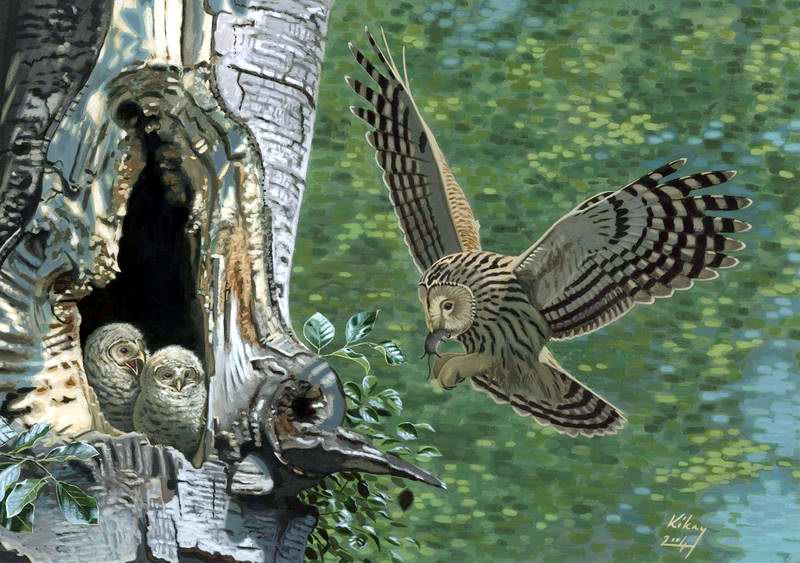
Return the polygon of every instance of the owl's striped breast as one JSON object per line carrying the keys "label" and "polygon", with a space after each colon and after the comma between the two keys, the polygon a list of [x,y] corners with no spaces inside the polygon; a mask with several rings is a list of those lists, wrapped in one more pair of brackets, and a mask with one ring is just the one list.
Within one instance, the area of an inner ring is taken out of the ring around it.
{"label": "owl's striped breast", "polygon": [[430,287],[439,284],[456,284],[468,287],[472,292],[475,300],[474,319],[470,328],[457,337],[468,353],[489,353],[507,366],[520,361],[527,363],[535,361],[542,347],[550,334],[550,328],[540,313],[532,304],[511,268],[513,257],[490,252],[475,252],[454,254],[443,258],[433,264],[423,276],[421,283]]}

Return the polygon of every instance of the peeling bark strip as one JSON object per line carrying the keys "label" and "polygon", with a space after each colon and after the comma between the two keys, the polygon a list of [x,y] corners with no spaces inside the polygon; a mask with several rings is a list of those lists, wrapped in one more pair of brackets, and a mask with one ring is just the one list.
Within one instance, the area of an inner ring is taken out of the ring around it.
{"label": "peeling bark strip", "polygon": [[292,256],[310,151],[315,115],[315,106],[327,33],[327,22],[333,0],[218,0],[209,2],[217,15],[215,22],[214,49],[221,57],[216,69],[216,81],[220,95],[232,113],[246,123],[257,141],[264,163],[265,172],[263,190],[273,215],[273,267],[277,294],[284,318],[288,319],[288,298]]}
{"label": "peeling bark strip", "polygon": [[34,214],[42,192],[41,181],[46,152],[53,133],[75,95],[85,83],[93,67],[108,28],[111,0],[77,0],[66,2],[55,0],[6,0],[0,10],[0,84],[4,87],[0,110],[0,267],[20,240],[24,228]]}

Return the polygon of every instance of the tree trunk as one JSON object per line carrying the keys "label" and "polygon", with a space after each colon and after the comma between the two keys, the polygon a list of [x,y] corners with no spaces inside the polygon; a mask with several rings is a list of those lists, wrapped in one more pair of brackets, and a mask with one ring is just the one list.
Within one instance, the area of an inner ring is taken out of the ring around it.
{"label": "tree trunk", "polygon": [[[337,377],[328,364],[301,345],[294,336],[288,314],[289,273],[311,142],[330,0],[79,0],[66,4],[52,0],[17,2],[3,21],[5,90],[0,145],[1,170],[13,180],[0,189],[0,204],[16,209],[15,222],[0,225],[0,240],[7,240],[7,258],[0,272],[0,383],[5,396],[1,412],[21,426],[48,421],[65,441],[77,436],[96,445],[102,454],[91,463],[73,463],[57,471],[96,496],[101,507],[98,527],[67,524],[51,494],[37,503],[34,534],[0,531],[0,558],[16,555],[34,561],[300,561],[316,520],[314,507],[300,506],[293,495],[337,470],[353,470],[392,474],[442,485],[434,476],[371,447],[363,437],[341,428],[346,403]],[[192,461],[173,449],[153,446],[140,434],[121,434],[105,421],[82,368],[81,343],[95,328],[112,321],[129,321],[143,329],[151,348],[178,343],[199,353],[210,376],[206,436]],[[21,235],[3,237],[21,223]]]}

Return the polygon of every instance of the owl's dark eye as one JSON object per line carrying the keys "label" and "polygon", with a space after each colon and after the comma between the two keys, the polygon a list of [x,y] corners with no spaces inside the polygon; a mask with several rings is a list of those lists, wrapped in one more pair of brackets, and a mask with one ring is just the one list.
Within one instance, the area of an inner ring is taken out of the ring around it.
{"label": "owl's dark eye", "polygon": [[126,347],[123,347],[119,349],[119,350],[121,354],[126,355],[128,354],[130,350]]}
{"label": "owl's dark eye", "polygon": [[169,379],[173,377],[174,373],[172,372],[168,369],[159,369],[161,370],[157,370],[156,375],[160,378],[165,379]]}
{"label": "owl's dark eye", "polygon": [[449,312],[453,310],[454,306],[455,305],[451,302],[445,302],[443,305],[443,310]]}

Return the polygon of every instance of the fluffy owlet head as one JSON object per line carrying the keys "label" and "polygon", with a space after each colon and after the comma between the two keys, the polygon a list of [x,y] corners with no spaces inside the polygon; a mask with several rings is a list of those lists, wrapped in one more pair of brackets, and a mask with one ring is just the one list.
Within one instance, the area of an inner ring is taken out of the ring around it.
{"label": "fluffy owlet head", "polygon": [[140,331],[130,324],[122,323],[112,323],[104,326],[96,330],[88,337],[84,347],[84,358],[89,379],[99,380],[110,375],[130,377],[138,381],[146,359],[146,349],[143,336]]}
{"label": "fluffy owlet head", "polygon": [[475,299],[473,293],[468,287],[458,284],[440,284],[431,286],[419,285],[419,296],[426,318],[429,333],[441,333],[443,337],[450,338],[455,337],[469,329],[473,322],[475,307]]}
{"label": "fluffy owlet head", "polygon": [[205,392],[205,375],[201,362],[194,353],[180,346],[168,346],[156,352],[147,363],[142,378],[142,387],[152,391],[157,390],[162,393],[172,395],[189,395],[199,392]]}

